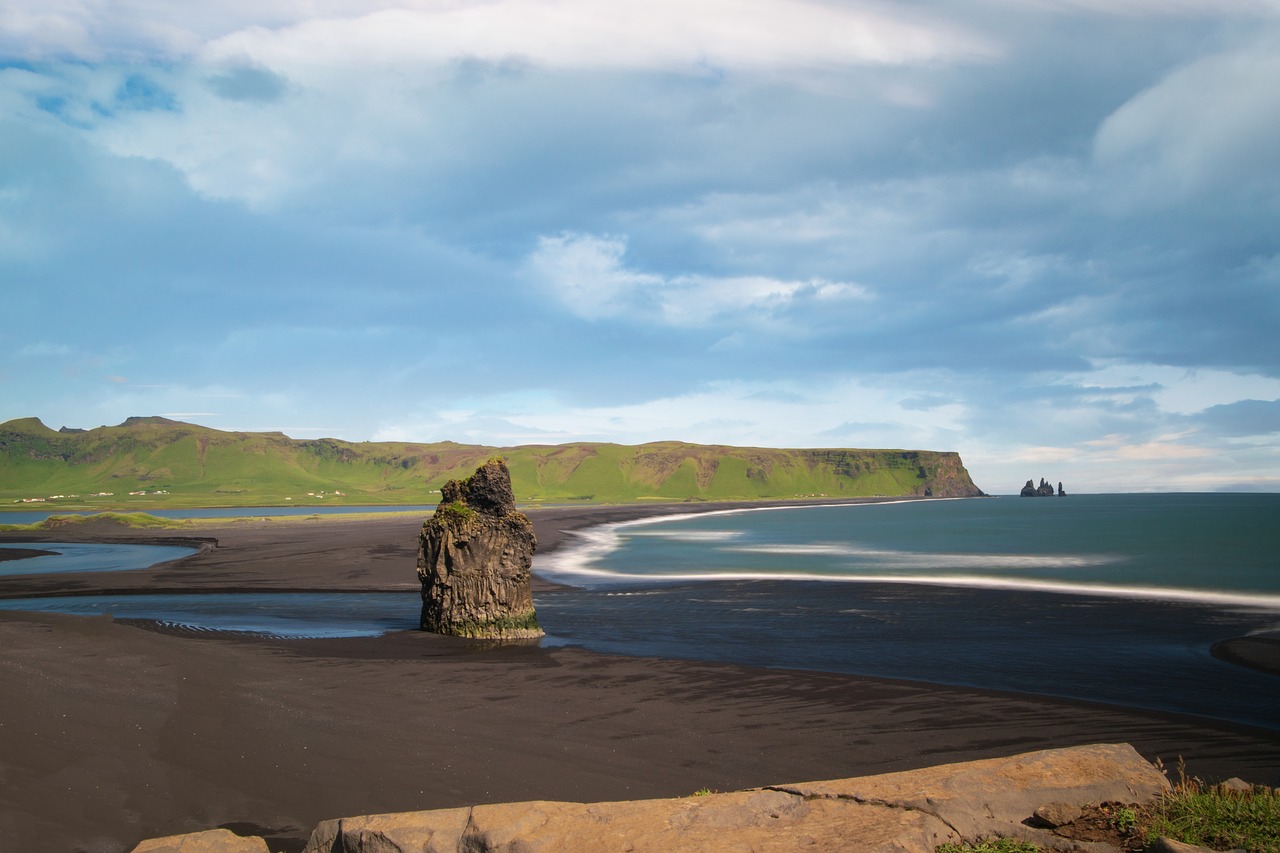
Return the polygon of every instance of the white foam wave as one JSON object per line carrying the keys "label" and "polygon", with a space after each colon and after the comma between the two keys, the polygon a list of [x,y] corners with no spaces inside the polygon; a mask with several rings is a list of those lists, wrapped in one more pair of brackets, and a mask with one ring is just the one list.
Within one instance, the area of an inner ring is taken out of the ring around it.
{"label": "white foam wave", "polygon": [[628,532],[627,536],[665,539],[673,541],[698,542],[714,542],[727,541],[741,537],[745,534],[741,531],[717,530],[709,530],[707,531],[638,531]]}
{"label": "white foam wave", "polygon": [[1185,588],[1080,583],[1050,580],[968,575],[830,574],[798,572],[724,571],[703,573],[691,572],[656,573],[641,575],[628,575],[601,569],[588,569],[581,572],[583,577],[601,580],[652,583],[724,581],[811,581],[853,583],[877,583],[1044,592],[1073,595],[1188,602],[1242,608],[1280,611],[1280,594],[1231,592]]}
{"label": "white foam wave", "polygon": [[568,582],[576,575],[594,575],[593,566],[621,546],[623,539],[622,531],[628,531],[631,536],[650,535],[676,539],[687,537],[686,541],[698,541],[697,537],[711,535],[706,541],[713,541],[717,537],[727,540],[742,535],[735,531],[665,531],[657,532],[632,530],[652,525],[695,519],[760,512],[773,512],[819,508],[920,504],[941,500],[959,500],[950,498],[889,500],[863,504],[845,503],[829,503],[786,506],[746,507],[651,516],[604,524],[579,530],[567,531],[578,542],[564,545],[551,554],[535,557],[534,571],[541,576]]}
{"label": "white foam wave", "polygon": [[757,553],[802,556],[808,555],[842,557],[892,568],[907,569],[943,569],[948,568],[987,569],[1086,568],[1118,562],[1123,558],[1102,554],[1017,554],[912,552],[899,550],[863,548],[856,545],[838,543],[820,544],[794,545],[756,545],[728,547],[722,550],[743,553]]}
{"label": "white foam wave", "polygon": [[655,524],[714,516],[827,507],[918,505],[930,502],[915,499],[862,504],[808,504],[800,506],[749,507],[648,517],[613,523],[571,532],[578,542],[536,559],[535,572],[560,582],[660,583],[714,581],[808,581],[854,583],[884,583],[949,587],[1021,590],[1084,596],[1094,596],[1197,603],[1257,610],[1280,611],[1280,594],[1259,592],[1233,592],[1193,588],[1111,584],[979,574],[983,569],[1084,568],[1119,562],[1124,558],[1105,554],[949,554],[906,552],[827,543],[777,546],[738,546],[721,549],[763,553],[853,556],[880,561],[879,569],[935,571],[946,568],[977,570],[966,574],[828,573],[799,571],[730,570],[629,574],[601,567],[601,561],[622,545],[625,530]]}

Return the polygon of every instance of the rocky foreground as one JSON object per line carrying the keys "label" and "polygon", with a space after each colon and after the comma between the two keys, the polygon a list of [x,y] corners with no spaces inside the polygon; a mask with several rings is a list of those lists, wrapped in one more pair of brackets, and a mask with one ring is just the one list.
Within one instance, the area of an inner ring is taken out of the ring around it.
{"label": "rocky foreground", "polygon": [[[932,853],[938,844],[996,836],[1023,838],[1049,849],[1110,852],[1118,849],[1106,843],[1068,840],[1054,834],[1036,814],[1068,812],[1101,802],[1150,803],[1170,787],[1164,775],[1127,744],[1098,744],[1037,752],[850,779],[778,785],[730,793],[711,793],[680,798],[592,804],[538,801],[341,818],[322,822],[313,832],[304,853],[443,853],[449,851],[522,853],[702,850],[786,851],[799,850],[856,850],[868,853]],[[265,841],[220,830],[142,841],[133,853],[269,853]]]}

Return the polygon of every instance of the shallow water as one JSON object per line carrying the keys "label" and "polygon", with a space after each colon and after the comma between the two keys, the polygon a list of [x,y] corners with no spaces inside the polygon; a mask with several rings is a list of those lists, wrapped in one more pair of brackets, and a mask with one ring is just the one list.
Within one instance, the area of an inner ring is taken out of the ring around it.
{"label": "shallow water", "polygon": [[74,596],[0,600],[0,609],[26,611],[67,613],[87,616],[109,614],[117,618],[138,619],[199,631],[250,633],[287,638],[326,638],[378,636],[390,632],[417,629],[421,600],[417,593],[193,593],[187,594],[117,595]]}
{"label": "shallow water", "polygon": [[82,543],[38,543],[0,543],[0,548],[52,551],[53,555],[0,562],[0,577],[20,575],[100,571],[124,571],[144,569],[157,564],[196,554],[196,548],[181,546]]}

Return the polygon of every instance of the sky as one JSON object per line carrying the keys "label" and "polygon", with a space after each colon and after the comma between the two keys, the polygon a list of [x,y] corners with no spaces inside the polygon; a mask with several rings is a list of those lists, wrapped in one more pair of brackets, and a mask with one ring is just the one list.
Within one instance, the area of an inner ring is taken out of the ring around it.
{"label": "sky", "polygon": [[1269,0],[236,0],[209,4],[127,0],[6,0],[0,17],[0,420],[37,416],[50,426],[87,428],[154,414],[225,430],[280,431],[292,436],[498,445],[671,440],[750,446],[958,450],[979,488],[1005,495],[1042,476],[1075,492],[1280,490],[1280,2]]}

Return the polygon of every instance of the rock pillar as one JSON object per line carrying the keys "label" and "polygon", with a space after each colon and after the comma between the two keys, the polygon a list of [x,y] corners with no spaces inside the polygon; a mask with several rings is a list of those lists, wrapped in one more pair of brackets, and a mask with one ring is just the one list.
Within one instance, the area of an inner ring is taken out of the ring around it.
{"label": "rock pillar", "polygon": [[532,638],[544,635],[537,622],[531,594],[531,564],[536,541],[530,520],[516,509],[509,473],[502,459],[491,459],[465,481],[454,480],[443,486],[441,504],[424,524],[420,535],[417,571],[422,587],[421,629],[431,632],[478,638]]}

